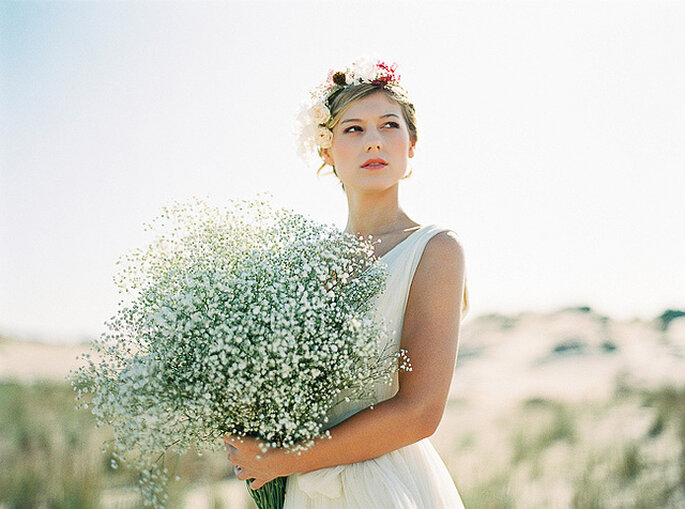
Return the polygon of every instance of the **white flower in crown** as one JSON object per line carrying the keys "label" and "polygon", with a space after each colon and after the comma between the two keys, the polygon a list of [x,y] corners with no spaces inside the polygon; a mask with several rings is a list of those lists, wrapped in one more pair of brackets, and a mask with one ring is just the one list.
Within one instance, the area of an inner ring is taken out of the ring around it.
{"label": "white flower in crown", "polygon": [[330,112],[328,108],[321,102],[317,102],[311,109],[311,113],[313,118],[313,122],[318,125],[325,124],[330,118]]}
{"label": "white flower in crown", "polygon": [[313,113],[314,105],[307,103],[303,103],[300,108],[297,118],[297,129],[296,133],[297,139],[297,151],[299,156],[307,162],[312,162],[311,158],[316,155],[318,157],[317,149],[318,147],[317,141],[320,137],[319,132],[320,125],[316,121],[316,117]]}
{"label": "white flower in crown", "polygon": [[332,143],[333,135],[332,131],[326,127],[322,126],[317,127],[316,141],[316,145],[322,148],[330,148]]}
{"label": "white flower in crown", "polygon": [[362,57],[350,65],[347,70],[346,74],[350,77],[354,84],[358,84],[364,82],[371,82],[375,80],[380,70],[377,63],[372,61],[365,57]]}

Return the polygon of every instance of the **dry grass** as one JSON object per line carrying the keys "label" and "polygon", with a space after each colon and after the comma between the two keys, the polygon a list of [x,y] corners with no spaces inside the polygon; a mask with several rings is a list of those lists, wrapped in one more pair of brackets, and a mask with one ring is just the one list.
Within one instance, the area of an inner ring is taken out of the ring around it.
{"label": "dry grass", "polygon": [[664,387],[651,390],[635,389],[621,384],[608,401],[564,402],[542,398],[531,398],[504,412],[488,419],[470,417],[478,411],[477,403],[448,406],[441,429],[434,442],[453,475],[468,509],[497,507],[518,508],[558,507],[583,509],[637,507],[662,508],[685,507],[685,388]]}
{"label": "dry grass", "polygon": [[[113,470],[110,463],[112,458],[103,442],[113,438],[107,430],[95,428],[95,420],[86,410],[74,410],[73,393],[70,387],[62,383],[43,382],[34,384],[5,383],[0,383],[0,465],[0,507],[9,509],[46,507],[50,508],[81,509],[101,507],[132,508],[140,505],[138,496],[133,488],[137,483],[137,474],[122,468]],[[223,453],[200,457],[190,452],[179,457],[176,465],[168,465],[182,478],[182,482],[172,482],[170,486],[170,507],[180,507],[192,483],[207,481],[214,484],[233,476]]]}
{"label": "dry grass", "polygon": [[[448,406],[442,431],[433,441],[452,473],[468,509],[553,507],[594,508],[630,507],[659,508],[685,506],[685,389],[669,386],[651,390],[635,389],[622,385],[609,401],[589,403],[566,403],[543,398],[532,398],[493,418],[468,417],[477,412],[471,401],[455,400]],[[55,508],[139,508],[139,501],[133,488],[138,477],[124,469],[112,470],[106,447],[102,453],[102,441],[111,438],[106,430],[95,430],[93,417],[86,411],[74,411],[71,388],[61,383],[20,384],[7,382],[0,385],[0,508],[44,507]],[[193,507],[221,509],[254,509],[241,483],[235,480],[223,454],[196,456],[192,453],[179,457],[176,472],[183,480],[171,484],[171,507]]]}

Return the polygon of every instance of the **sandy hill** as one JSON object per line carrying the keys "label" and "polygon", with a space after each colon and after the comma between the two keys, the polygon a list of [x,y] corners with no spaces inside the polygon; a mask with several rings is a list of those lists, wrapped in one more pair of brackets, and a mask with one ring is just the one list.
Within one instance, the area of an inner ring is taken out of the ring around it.
{"label": "sandy hill", "polygon": [[516,316],[486,315],[477,317],[463,327],[452,395],[464,398],[486,398],[496,405],[535,396],[576,400],[606,398],[618,379],[634,387],[644,387],[685,383],[685,318],[681,317],[670,321],[665,328],[660,320],[616,321],[585,308],[570,308],[549,314],[526,312]]}
{"label": "sandy hill", "polygon": [[[463,326],[452,392],[453,397],[485,400],[496,406],[534,396],[570,399],[603,398],[613,389],[617,378],[622,378],[631,385],[658,385],[662,383],[685,384],[685,316],[674,319],[665,326],[659,319],[619,321],[598,314],[587,308],[570,308],[551,313],[526,312],[511,316],[498,314],[482,315],[466,321]],[[88,350],[88,345],[53,345],[2,338],[0,342],[0,379],[16,379],[22,381],[42,379],[62,380],[69,370],[78,366],[77,355]]]}

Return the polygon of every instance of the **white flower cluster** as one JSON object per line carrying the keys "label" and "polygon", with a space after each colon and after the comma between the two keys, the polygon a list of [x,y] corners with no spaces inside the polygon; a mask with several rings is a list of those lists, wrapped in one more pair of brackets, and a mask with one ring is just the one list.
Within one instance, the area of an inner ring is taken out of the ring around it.
{"label": "white flower cluster", "polygon": [[302,103],[297,118],[298,154],[305,160],[318,152],[318,148],[330,148],[333,137],[332,131],[326,124],[331,118],[328,99],[331,94],[343,88],[364,83],[384,83],[400,91],[399,76],[395,74],[396,64],[391,66],[378,59],[367,57],[360,57],[349,65],[345,70],[336,72],[331,68],[325,81],[310,91],[308,100]]}
{"label": "white flower cluster", "polygon": [[165,452],[217,450],[222,433],[259,437],[269,445],[296,451],[308,448],[314,438],[326,436],[327,412],[343,398],[373,399],[372,386],[380,380],[389,383],[398,366],[398,354],[385,350],[389,331],[374,315],[374,299],[384,288],[387,275],[385,264],[374,257],[371,243],[285,209],[275,209],[267,200],[240,200],[227,207],[213,207],[196,197],[191,203],[175,203],[149,226],[161,225],[162,235],[147,247],[125,255],[122,271],[115,277],[118,285],[130,298],[107,323],[108,329],[94,344],[96,362],[86,353],[86,364],[71,374],[75,391],[92,394],[91,410],[100,424],[113,426],[115,458],[144,473],[141,484],[146,505],[165,506],[168,473],[163,460]]}

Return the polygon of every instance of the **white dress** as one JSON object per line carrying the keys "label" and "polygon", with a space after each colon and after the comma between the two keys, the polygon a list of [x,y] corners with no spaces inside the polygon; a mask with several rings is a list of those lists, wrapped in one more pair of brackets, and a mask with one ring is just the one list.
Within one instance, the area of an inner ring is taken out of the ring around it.
{"label": "white dress", "polygon": [[[290,475],[287,479],[285,509],[460,509],[464,506],[454,483],[445,465],[428,438],[370,460]],[[383,256],[380,260],[386,264],[389,274],[384,292],[377,297],[376,312],[382,315],[388,327],[393,333],[390,339],[394,344],[395,351],[399,351],[402,325],[411,282],[425,247],[429,239],[439,232],[451,230],[434,225],[425,225],[412,233]],[[329,415],[329,428],[371,405],[372,401],[352,401],[338,404]],[[376,402],[394,397],[399,387],[396,373],[392,386],[380,383],[375,386]],[[464,288],[462,319],[468,311],[468,291]]]}

